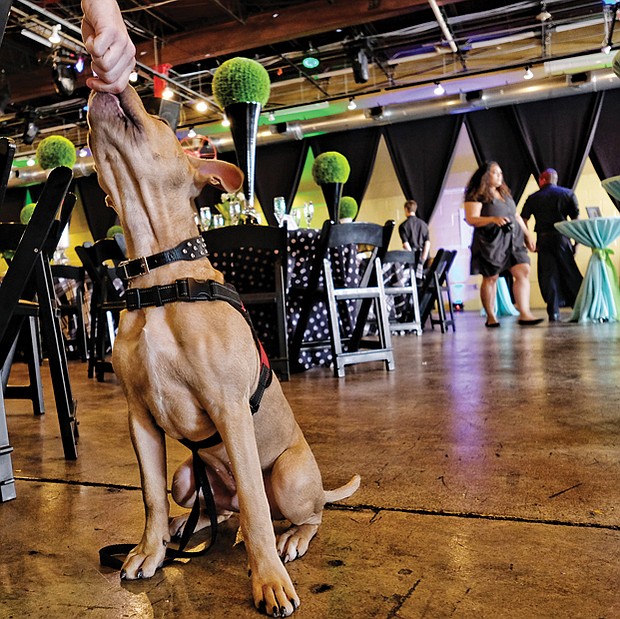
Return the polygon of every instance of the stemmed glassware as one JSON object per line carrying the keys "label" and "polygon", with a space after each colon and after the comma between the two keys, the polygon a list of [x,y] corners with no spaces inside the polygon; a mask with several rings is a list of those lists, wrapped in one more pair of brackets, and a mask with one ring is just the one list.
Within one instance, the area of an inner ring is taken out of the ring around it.
{"label": "stemmed glassware", "polygon": [[280,196],[276,196],[278,197],[274,197],[273,203],[273,207],[274,215],[280,226],[282,225],[283,220],[286,213],[286,205],[284,197]]}
{"label": "stemmed glassware", "polygon": [[232,225],[236,225],[239,223],[239,219],[241,214],[241,205],[238,201],[234,201],[229,203],[229,207],[230,223]]}
{"label": "stemmed glassware", "polygon": [[202,231],[206,231],[210,228],[212,220],[212,213],[210,207],[201,207],[199,213],[199,227]]}
{"label": "stemmed glassware", "polygon": [[305,218],[307,223],[307,227],[310,228],[311,226],[311,221],[314,215],[314,206],[312,201],[311,201],[304,203],[303,209]]}
{"label": "stemmed glassware", "polygon": [[300,208],[294,208],[296,209],[292,209],[291,214],[296,225],[299,227],[301,222],[302,212]]}

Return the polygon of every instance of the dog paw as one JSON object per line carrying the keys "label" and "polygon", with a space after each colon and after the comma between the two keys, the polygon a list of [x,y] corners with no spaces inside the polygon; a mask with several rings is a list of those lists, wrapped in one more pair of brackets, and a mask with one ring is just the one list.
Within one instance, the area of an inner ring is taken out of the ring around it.
{"label": "dog paw", "polygon": [[308,548],[310,542],[318,530],[318,525],[306,524],[301,525],[296,525],[292,526],[278,537],[277,544],[277,550],[278,554],[284,563],[292,561],[304,555]]}
{"label": "dog paw", "polygon": [[297,595],[287,572],[282,568],[283,573],[271,578],[262,579],[258,576],[252,577],[252,581],[253,597],[256,607],[260,612],[272,617],[290,617],[300,605],[300,601]]}

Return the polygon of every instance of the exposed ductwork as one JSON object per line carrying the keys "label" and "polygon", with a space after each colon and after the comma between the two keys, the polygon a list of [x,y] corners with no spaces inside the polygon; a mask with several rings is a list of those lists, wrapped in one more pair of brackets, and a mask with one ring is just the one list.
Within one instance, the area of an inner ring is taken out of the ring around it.
{"label": "exposed ductwork", "polygon": [[[257,137],[257,144],[263,145],[292,140],[300,140],[307,136],[319,133],[328,133],[359,129],[364,127],[396,123],[448,114],[463,113],[510,105],[619,88],[620,80],[609,68],[596,71],[550,77],[537,81],[521,82],[493,88],[460,93],[455,95],[356,110],[316,119],[284,123],[261,128]],[[13,168],[8,187],[14,187],[45,182],[48,173],[35,166],[31,168]],[[86,176],[94,172],[94,164],[92,156],[78,159],[73,169],[75,177]],[[234,149],[232,137],[227,133],[224,137],[214,135],[211,139],[219,153]]]}

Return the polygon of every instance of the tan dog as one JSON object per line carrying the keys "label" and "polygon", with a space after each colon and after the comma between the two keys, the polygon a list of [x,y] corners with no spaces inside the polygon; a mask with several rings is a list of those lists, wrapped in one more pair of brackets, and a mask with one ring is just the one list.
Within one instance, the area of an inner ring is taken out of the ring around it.
{"label": "tan dog", "polygon": [[[225,301],[217,301],[177,302],[123,313],[113,353],[113,364],[128,401],[130,432],[140,467],[147,522],[141,541],[125,559],[121,576],[128,579],[151,577],[163,562],[167,543],[184,526],[185,518],[169,521],[164,433],[173,438],[200,441],[219,431],[224,443],[199,451],[211,480],[219,521],[239,511],[241,532],[247,548],[254,604],[272,616],[290,616],[300,602],[283,563],[304,554],[320,523],[325,502],[347,498],[359,487],[359,475],[338,490],[324,492],[318,466],[275,377],[265,392],[258,412],[252,417],[249,402],[259,379],[260,359],[250,328],[241,314]],[[219,161],[204,161],[186,156],[168,124],[146,112],[137,93],[130,87],[120,95],[92,94],[89,104],[90,143],[100,182],[118,212],[126,237],[129,259],[149,256],[174,247],[197,234],[192,201],[207,182],[232,192],[241,186],[242,175],[236,167]],[[205,257],[196,260],[171,262],[132,280],[131,286],[142,288],[170,284],[181,278],[223,280]],[[190,459],[174,474],[172,497],[183,507],[193,503],[194,485]],[[292,526],[276,540],[271,519],[288,519]],[[198,527],[206,526],[209,520],[202,516]]]}

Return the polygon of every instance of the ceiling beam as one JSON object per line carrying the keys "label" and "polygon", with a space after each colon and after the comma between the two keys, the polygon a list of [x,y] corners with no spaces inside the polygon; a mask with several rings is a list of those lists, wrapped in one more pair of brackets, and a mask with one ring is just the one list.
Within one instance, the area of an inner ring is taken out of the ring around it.
{"label": "ceiling beam", "polygon": [[[349,0],[329,3],[324,0],[315,0],[281,11],[276,19],[270,13],[249,17],[244,25],[232,21],[167,37],[158,53],[158,62],[176,66],[209,58],[234,54],[250,49],[315,35],[339,28],[344,28],[363,24],[378,20],[402,16],[428,6],[427,0]],[[137,57],[140,62],[150,66],[156,64],[152,41],[137,45]]]}

